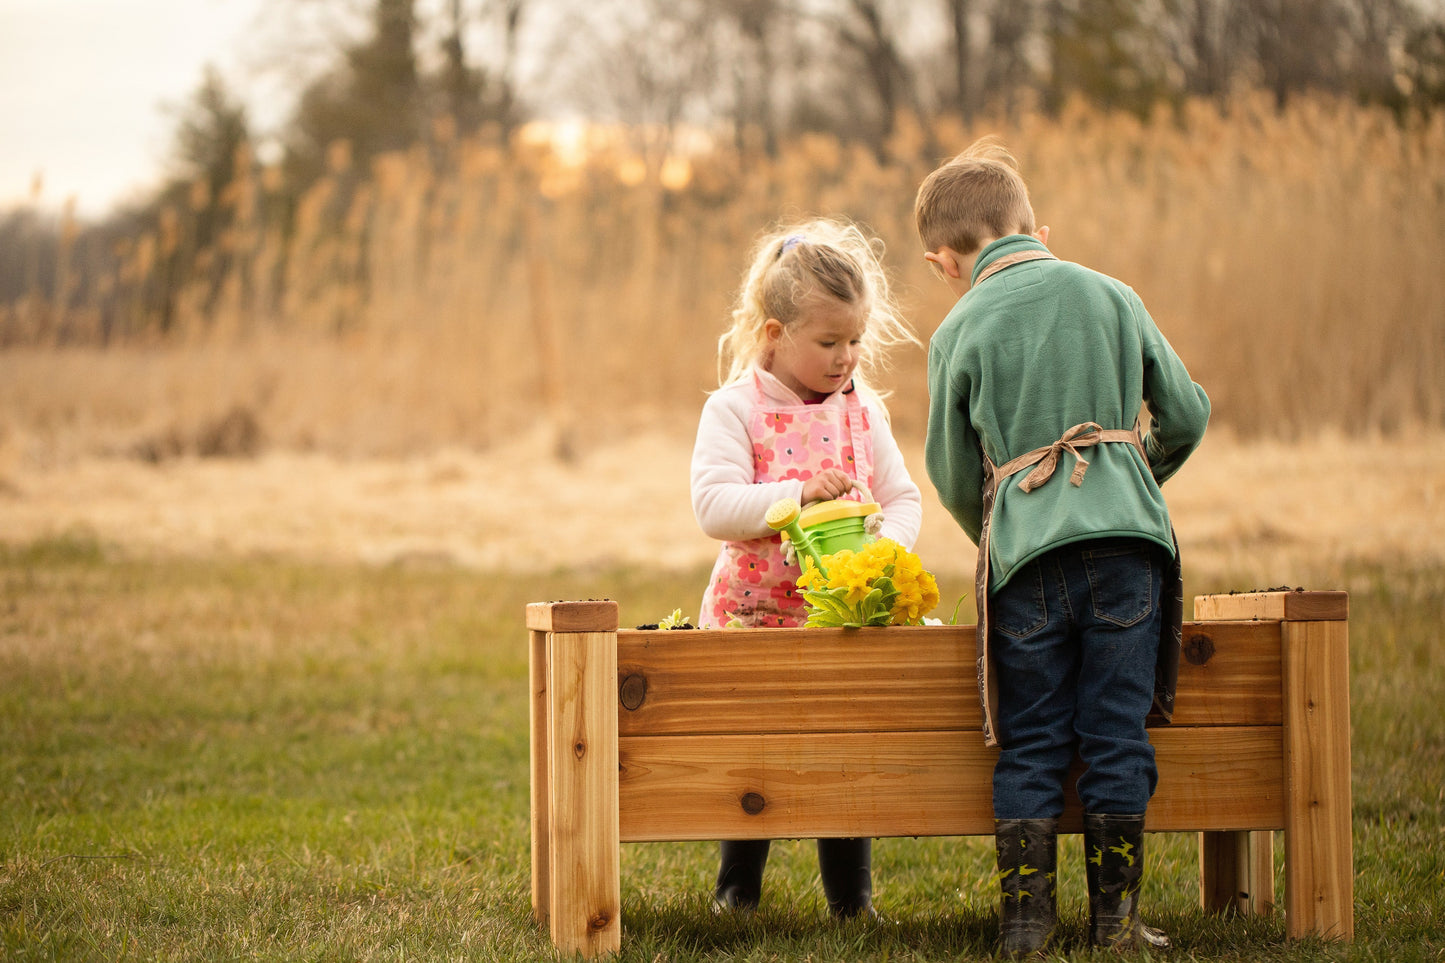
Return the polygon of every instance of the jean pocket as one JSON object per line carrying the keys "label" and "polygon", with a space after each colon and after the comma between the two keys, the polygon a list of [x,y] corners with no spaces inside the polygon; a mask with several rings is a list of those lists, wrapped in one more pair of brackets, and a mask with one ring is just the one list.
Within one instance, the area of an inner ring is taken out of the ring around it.
{"label": "jean pocket", "polygon": [[1093,611],[1096,619],[1123,627],[1129,627],[1138,624],[1150,615],[1155,603],[1155,575],[1149,552],[1141,548],[1121,547],[1084,552],[1084,561],[1089,582]]}
{"label": "jean pocket", "polygon": [[1023,639],[1039,631],[1047,623],[1047,618],[1042,573],[1038,565],[1032,564],[1020,571],[993,599],[990,606],[991,624],[994,629],[1012,638]]}

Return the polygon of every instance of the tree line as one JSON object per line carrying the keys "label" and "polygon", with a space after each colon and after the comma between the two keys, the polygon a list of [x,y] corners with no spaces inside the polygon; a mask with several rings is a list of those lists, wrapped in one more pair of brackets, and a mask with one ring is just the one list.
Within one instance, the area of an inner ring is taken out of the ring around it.
{"label": "tree line", "polygon": [[[1057,114],[1075,97],[1103,109],[1146,115],[1204,97],[1225,106],[1240,89],[1265,89],[1280,110],[1301,94],[1321,92],[1389,107],[1402,124],[1434,113],[1445,100],[1445,13],[1423,0],[702,0],[353,0],[355,35],[337,40],[331,61],[301,88],[268,167],[285,186],[266,194],[270,217],[285,220],[309,185],[325,175],[336,182],[330,217],[343,218],[351,193],[368,178],[371,158],[401,149],[433,152],[442,164],[447,143],[478,137],[504,146],[527,120],[565,115],[628,126],[656,152],[666,152],[681,131],[703,129],[769,155],[799,133],[822,132],[885,154],[889,138],[908,117],[1008,115],[1027,109]],[[66,263],[103,264],[130,239],[149,232],[163,237],[176,210],[188,211],[186,258],[174,271],[193,277],[197,258],[224,263],[223,235],[238,206],[218,202],[260,164],[247,107],[215,71],[209,69],[175,124],[174,174],[150,201],[84,227],[24,208],[1,214],[0,306],[37,291],[52,291],[56,300],[94,300],[105,271],[72,272]],[[161,277],[155,309],[164,329],[169,310]]]}

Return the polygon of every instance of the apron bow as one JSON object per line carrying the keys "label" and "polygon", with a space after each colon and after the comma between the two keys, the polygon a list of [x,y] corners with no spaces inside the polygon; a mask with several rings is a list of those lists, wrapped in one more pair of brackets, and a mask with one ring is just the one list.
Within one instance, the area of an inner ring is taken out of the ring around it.
{"label": "apron bow", "polygon": [[[1103,440],[1103,430],[1097,423],[1089,422],[1071,427],[1054,443],[1023,456],[1027,463],[1019,468],[1035,463],[1034,468],[1019,482],[1019,488],[1027,493],[1047,482],[1056,469],[1063,452],[1067,451],[1075,458],[1075,464],[1069,479],[1073,486],[1080,486],[1090,463],[1083,455],[1080,449],[1097,445]],[[1006,464],[1003,474],[1011,474]]]}

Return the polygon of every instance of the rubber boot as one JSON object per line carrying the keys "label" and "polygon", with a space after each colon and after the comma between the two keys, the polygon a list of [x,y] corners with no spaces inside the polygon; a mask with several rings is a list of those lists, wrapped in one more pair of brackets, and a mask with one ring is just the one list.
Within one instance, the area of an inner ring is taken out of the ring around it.
{"label": "rubber boot", "polygon": [[1138,912],[1138,898],[1144,875],[1144,815],[1118,815],[1084,814],[1084,838],[1091,925],[1090,940],[1092,945],[1127,950],[1168,948],[1171,943],[1165,934],[1143,924]]}
{"label": "rubber boot", "polygon": [[999,883],[1001,888],[1000,913],[1000,954],[1007,958],[1020,959],[1042,953],[1051,943],[1057,927],[1057,818],[994,820]]}
{"label": "rubber boot", "polygon": [[769,840],[751,840],[741,841],[728,840],[720,842],[720,866],[715,887],[714,900],[715,908],[746,912],[754,911],[760,902],[763,872],[767,861],[770,845]]}
{"label": "rubber boot", "polygon": [[871,904],[871,838],[822,839],[817,840],[820,876],[829,912],[834,918],[847,919],[861,914],[871,918],[878,917]]}

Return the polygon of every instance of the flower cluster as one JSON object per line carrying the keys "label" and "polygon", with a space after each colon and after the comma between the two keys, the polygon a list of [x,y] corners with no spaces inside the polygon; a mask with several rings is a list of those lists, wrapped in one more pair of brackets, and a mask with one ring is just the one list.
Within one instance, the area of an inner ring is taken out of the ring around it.
{"label": "flower cluster", "polygon": [[861,627],[866,625],[917,624],[940,602],[935,577],[923,568],[918,557],[890,539],[879,539],[856,551],[844,550],[823,557],[825,571],[810,565],[797,583],[808,606],[807,627]]}

